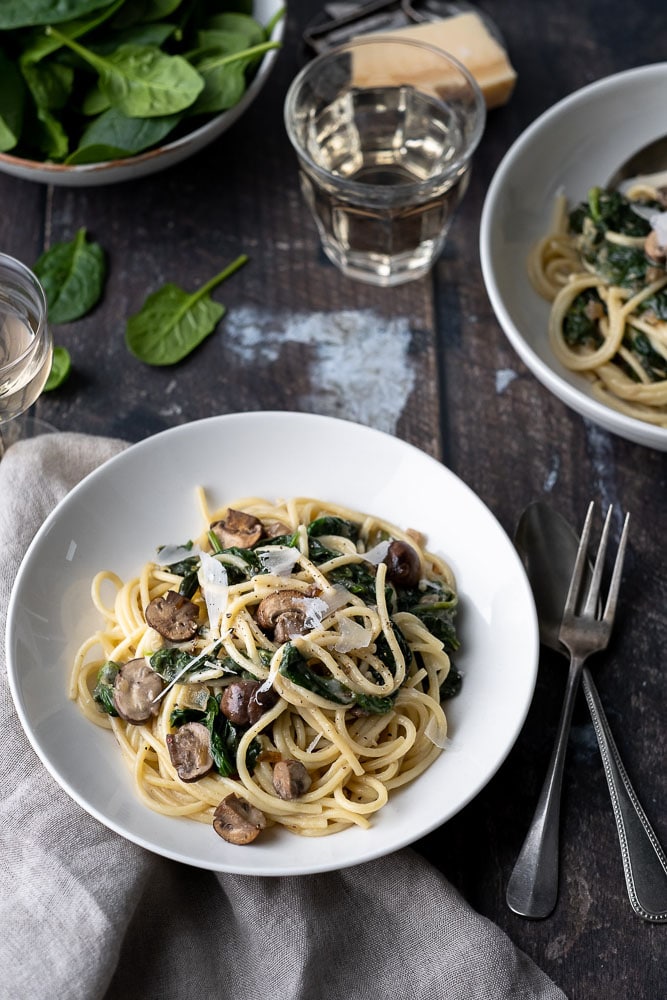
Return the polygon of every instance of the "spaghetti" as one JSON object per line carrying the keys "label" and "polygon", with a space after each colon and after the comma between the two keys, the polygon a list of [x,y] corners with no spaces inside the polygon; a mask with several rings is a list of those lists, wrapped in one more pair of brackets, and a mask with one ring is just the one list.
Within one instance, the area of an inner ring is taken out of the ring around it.
{"label": "spaghetti", "polygon": [[592,188],[586,201],[569,213],[565,196],[557,196],[550,230],[529,253],[528,274],[535,289],[551,303],[548,333],[554,355],[568,369],[582,374],[591,381],[593,395],[626,415],[667,428],[667,285],[665,221],[666,189],[635,185],[625,194]]}
{"label": "spaghetti", "polygon": [[92,583],[92,599],[104,622],[80,647],[71,673],[70,694],[91,721],[111,729],[132,772],[137,794],[154,811],[213,824],[218,834],[235,843],[249,843],[263,827],[277,824],[305,837],[327,835],[354,825],[367,829],[393,789],[412,781],[434,761],[446,745],[447,722],[440,701],[456,692],[461,678],[449,658],[459,645],[454,623],[457,604],[455,578],[446,562],[425,550],[423,536],[335,505],[304,497],[274,504],[258,498],[245,498],[220,511],[210,511],[202,490],[198,491],[206,528],[199,539],[180,547],[166,547],[127,583],[111,572],[99,572]]}

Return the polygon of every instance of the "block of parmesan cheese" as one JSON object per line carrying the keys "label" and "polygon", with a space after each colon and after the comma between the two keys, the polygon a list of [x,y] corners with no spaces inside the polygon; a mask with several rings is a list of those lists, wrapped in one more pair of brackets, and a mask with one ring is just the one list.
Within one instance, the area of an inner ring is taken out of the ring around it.
{"label": "block of parmesan cheese", "polygon": [[[402,38],[433,45],[454,56],[468,69],[480,86],[488,108],[500,106],[508,101],[513,91],[516,80],[516,74],[505,50],[489,31],[481,17],[476,12],[467,12],[432,22],[425,22],[386,32],[380,32],[363,36],[367,39]],[[420,78],[429,70],[423,54],[415,48],[414,65],[393,65],[393,76],[403,76],[402,83],[412,71]],[[355,54],[355,82],[363,86],[363,78],[375,70],[369,65],[363,67],[367,56],[374,61],[373,50],[366,52],[358,50]]]}

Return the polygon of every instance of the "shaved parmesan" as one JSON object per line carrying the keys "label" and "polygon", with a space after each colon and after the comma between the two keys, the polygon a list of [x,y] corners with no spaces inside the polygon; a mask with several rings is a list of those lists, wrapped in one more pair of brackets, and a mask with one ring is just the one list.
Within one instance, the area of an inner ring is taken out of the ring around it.
{"label": "shaved parmesan", "polygon": [[220,561],[207,553],[202,552],[200,557],[201,561],[198,573],[198,580],[206,604],[209,621],[209,628],[212,635],[220,635],[222,630],[222,620],[227,608],[228,598],[228,579],[226,570]]}
{"label": "shaved parmesan", "polygon": [[155,561],[158,565],[165,566],[180,562],[193,556],[201,554],[199,548],[193,545],[164,545],[158,551]]}
{"label": "shaved parmesan", "polygon": [[372,640],[372,632],[370,628],[363,626],[351,618],[342,618],[340,622],[340,637],[335,644],[334,648],[339,652],[345,653],[358,649],[362,649],[368,647]]}
{"label": "shaved parmesan", "polygon": [[667,248],[667,211],[658,213],[654,213],[649,220],[652,228],[655,231],[658,243],[661,248]]}
{"label": "shaved parmesan", "polygon": [[430,718],[424,731],[424,735],[436,746],[442,750],[446,749],[451,742],[447,735],[447,731],[446,722],[444,725],[441,719],[434,715]]}
{"label": "shaved parmesan", "polygon": [[317,628],[321,624],[323,619],[330,611],[328,603],[320,597],[305,597],[295,599],[294,604],[304,611],[305,617],[304,625],[311,630]]}
{"label": "shaved parmesan", "polygon": [[280,576],[287,576],[291,574],[293,569],[299,558],[300,554],[299,550],[291,546],[276,545],[257,550],[257,554],[264,570],[272,574]]}
{"label": "shaved parmesan", "polygon": [[363,559],[368,562],[374,565],[378,565],[383,562],[387,555],[390,543],[388,540],[383,540],[363,554]]}

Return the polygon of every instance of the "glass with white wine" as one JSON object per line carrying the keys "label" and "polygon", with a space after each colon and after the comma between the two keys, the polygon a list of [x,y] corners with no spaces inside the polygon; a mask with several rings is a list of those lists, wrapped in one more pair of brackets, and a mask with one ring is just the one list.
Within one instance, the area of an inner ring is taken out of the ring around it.
{"label": "glass with white wine", "polygon": [[288,92],[285,104],[285,127],[299,159],[301,186],[316,223],[325,254],[348,276],[380,286],[392,286],[424,276],[441,253],[452,219],[468,183],[471,158],[483,132],[486,110],[483,96],[474,78],[456,59],[429,44],[403,39],[369,35],[318,56],[297,75]]}
{"label": "glass with white wine", "polygon": [[51,369],[53,346],[52,338],[47,319],[47,307],[45,295],[41,285],[31,270],[19,261],[5,254],[0,254],[0,458],[9,445],[21,437],[32,435],[19,418],[31,407],[41,393]]}

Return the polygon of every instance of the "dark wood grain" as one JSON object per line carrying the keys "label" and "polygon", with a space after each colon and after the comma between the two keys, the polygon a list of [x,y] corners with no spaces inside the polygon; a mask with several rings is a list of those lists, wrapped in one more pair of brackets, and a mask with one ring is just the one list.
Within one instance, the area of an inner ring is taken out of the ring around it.
{"label": "dark wood grain", "polygon": [[[491,111],[468,191],[443,256],[429,278],[392,290],[379,290],[343,278],[324,257],[298,187],[295,163],[281,120],[285,91],[301,61],[300,32],[319,6],[307,0],[290,0],[285,43],[269,83],[250,110],[222,138],[190,161],[151,178],[102,188],[49,189],[0,174],[0,248],[32,264],[43,248],[85,226],[108,251],[109,273],[104,299],[89,317],[56,330],[56,340],[71,349],[75,372],[66,386],[38,403],[42,415],[58,427],[137,440],[160,430],[211,414],[263,409],[298,409],[343,416],[380,426],[443,460],[483,499],[510,535],[525,504],[543,497],[579,526],[590,498],[617,505],[616,532],[623,512],[632,511],[632,530],[619,619],[609,654],[595,669],[601,695],[626,764],[663,844],[667,843],[665,752],[665,649],[667,645],[667,575],[663,566],[667,455],[612,437],[569,410],[535,381],[507,342],[488,302],[479,265],[479,221],[486,190],[501,157],[521,131],[554,102],[595,79],[623,69],[664,59],[667,17],[664,0],[584,0],[577,4],[504,0],[480,4],[499,24],[518,72],[518,89],[506,107]],[[617,839],[601,764],[584,704],[578,704],[566,770],[563,810],[561,895],[555,915],[540,923],[523,920],[506,909],[504,889],[533,810],[552,745],[565,678],[565,662],[554,654],[543,655],[534,702],[516,745],[494,778],[466,809],[418,845],[476,907],[495,922],[562,987],[571,1000],[661,1000],[666,994],[667,926],[649,926],[634,916],[627,901]],[[251,262],[214,294],[229,310],[216,332],[176,370],[148,369],[129,354],[124,343],[125,322],[149,293],[167,280],[195,289],[243,251]],[[324,364],[332,357],[340,372],[338,383]],[[405,348],[377,352],[377,343]]]}

